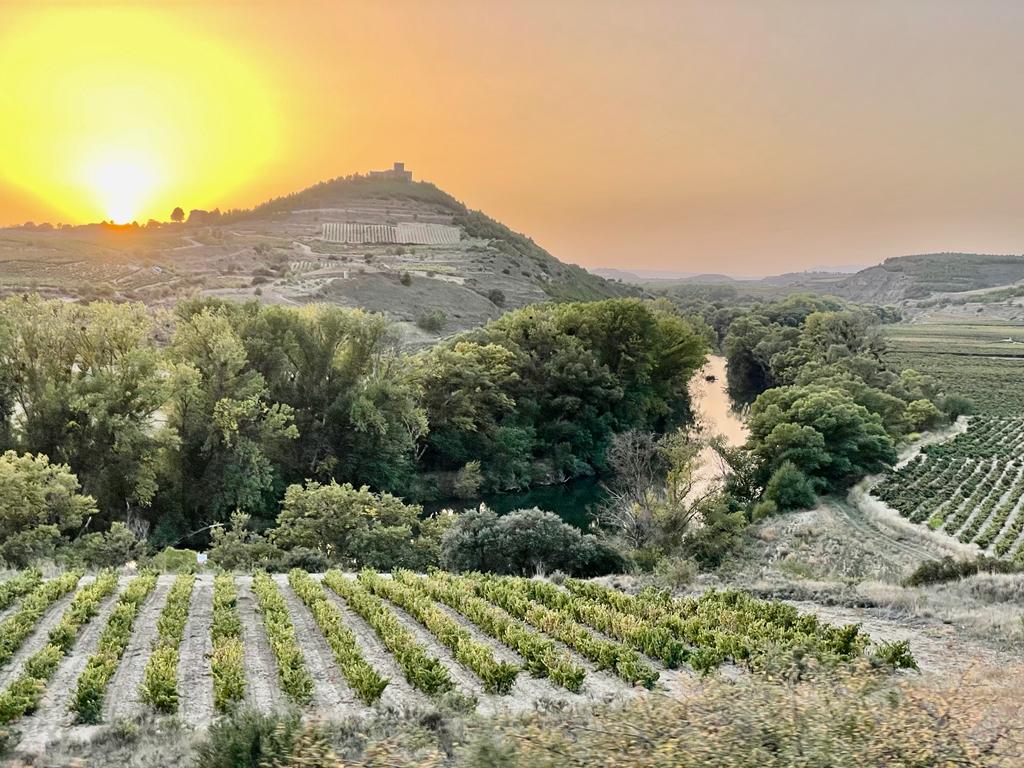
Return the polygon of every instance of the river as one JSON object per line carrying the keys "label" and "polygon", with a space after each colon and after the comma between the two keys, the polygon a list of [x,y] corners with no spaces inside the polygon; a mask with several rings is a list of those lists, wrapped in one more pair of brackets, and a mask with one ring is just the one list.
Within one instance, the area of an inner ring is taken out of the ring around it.
{"label": "river", "polygon": [[[536,507],[556,513],[565,521],[580,528],[587,528],[606,495],[600,480],[593,477],[584,477],[560,485],[536,487],[525,491],[489,494],[475,500],[460,500],[428,503],[423,506],[427,512],[446,507],[471,508],[483,503],[501,515],[518,509]],[[722,435],[727,444],[733,446],[741,445],[746,440],[747,430],[741,416],[734,410],[726,388],[726,360],[718,355],[710,355],[705,366],[694,375],[689,384],[689,393],[702,435]],[[717,454],[710,447],[701,452],[701,467],[695,493],[700,493],[723,476],[724,468]],[[714,381],[708,381],[706,377],[714,377]]]}

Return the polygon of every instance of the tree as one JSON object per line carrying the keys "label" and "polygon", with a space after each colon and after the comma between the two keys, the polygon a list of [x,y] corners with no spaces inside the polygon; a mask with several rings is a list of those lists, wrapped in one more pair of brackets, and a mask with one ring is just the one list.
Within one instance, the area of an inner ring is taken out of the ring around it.
{"label": "tree", "polygon": [[811,507],[815,501],[815,493],[806,475],[791,461],[784,461],[774,472],[768,481],[764,491],[763,498],[774,503],[778,511],[787,511],[797,509],[805,509]]}
{"label": "tree", "polygon": [[477,510],[471,510],[458,517],[441,539],[442,561],[446,568],[463,571],[481,571],[527,575],[556,570],[583,575],[593,575],[621,570],[624,564],[621,557],[603,545],[593,536],[563,522],[557,515],[536,508],[519,510],[500,517],[483,505]]}
{"label": "tree", "polygon": [[[158,467],[161,454],[175,442],[173,434],[159,425],[156,417],[167,400],[169,382],[160,352],[153,342],[154,322],[144,305],[97,302],[85,305],[31,298],[0,301],[0,372],[0,412],[4,420],[0,436],[6,434],[6,447],[46,455],[54,461],[68,464],[80,481],[85,492],[96,498],[105,522],[119,518],[131,524],[151,506],[159,485]],[[18,403],[18,417],[13,419],[13,403]]]}
{"label": "tree", "polygon": [[858,404],[843,390],[818,386],[787,386],[769,390],[761,394],[753,404],[748,422],[750,433],[748,445],[761,464],[764,482],[787,460],[805,474],[816,489],[830,491],[842,488],[863,475],[879,471],[896,460],[894,441],[887,433],[880,417]]}
{"label": "tree", "polygon": [[77,479],[67,466],[51,464],[45,456],[26,454],[20,455],[13,451],[9,451],[0,456],[0,557],[9,567],[23,567],[40,558],[52,556],[59,545],[97,511],[94,499],[79,493],[80,486]]}
{"label": "tree", "polygon": [[182,223],[185,219],[185,214],[184,210],[180,207],[176,207],[171,214],[171,221],[177,223]]}
{"label": "tree", "polygon": [[661,437],[654,434],[631,430],[612,437],[608,453],[608,463],[615,479],[607,486],[608,498],[600,513],[601,523],[614,530],[633,551],[654,547],[663,552],[671,551],[678,546],[697,517],[706,499],[718,494],[716,484],[704,482],[698,472],[702,445],[683,430]]}
{"label": "tree", "polygon": [[272,542],[285,549],[300,547],[318,551],[335,561],[357,567],[365,566],[384,569],[401,568],[422,568],[432,564],[424,554],[434,548],[432,543],[417,540],[422,536],[433,537],[436,531],[420,522],[421,507],[406,504],[389,493],[374,494],[367,487],[355,488],[350,484],[308,482],[305,486],[293,485],[286,490],[277,528],[271,533]]}

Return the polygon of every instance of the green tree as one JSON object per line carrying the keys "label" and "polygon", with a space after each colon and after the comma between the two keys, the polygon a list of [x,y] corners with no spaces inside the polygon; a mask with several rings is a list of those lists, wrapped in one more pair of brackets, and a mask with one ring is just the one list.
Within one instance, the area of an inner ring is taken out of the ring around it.
{"label": "green tree", "polygon": [[0,456],[0,557],[9,567],[23,567],[40,558],[52,556],[59,545],[97,511],[95,499],[81,494],[78,480],[66,465],[51,464],[45,456],[24,454],[8,451]]}
{"label": "green tree", "polygon": [[895,444],[886,431],[880,417],[854,402],[850,396],[841,390],[814,386],[791,386],[772,389],[761,394],[752,406],[748,425],[750,429],[749,446],[762,465],[762,475],[765,481],[787,460],[807,475],[815,489],[830,490],[842,488],[863,475],[879,471],[896,460]]}
{"label": "green tree", "polygon": [[367,487],[355,488],[350,484],[308,482],[305,486],[293,485],[286,490],[277,528],[271,532],[272,542],[285,549],[304,548],[321,552],[332,560],[349,565],[387,569],[398,568],[422,568],[435,563],[424,562],[437,543],[417,539],[435,537],[436,531],[420,519],[421,507],[404,504],[400,499],[387,493],[374,494]]}
{"label": "green tree", "polygon": [[787,511],[797,509],[806,509],[813,505],[816,497],[812,486],[806,475],[791,461],[786,460],[772,474],[766,485],[763,498],[774,503],[778,511]]}
{"label": "green tree", "polygon": [[[6,436],[8,447],[31,453],[42,453],[57,462],[67,463],[79,478],[85,491],[97,499],[102,520],[133,519],[151,505],[158,486],[157,470],[161,453],[173,445],[174,435],[160,426],[158,416],[169,392],[160,354],[153,342],[154,326],[144,305],[95,303],[82,306],[32,297],[0,301],[0,376],[0,416],[7,416],[0,434]],[[19,406],[15,417],[12,403]]]}

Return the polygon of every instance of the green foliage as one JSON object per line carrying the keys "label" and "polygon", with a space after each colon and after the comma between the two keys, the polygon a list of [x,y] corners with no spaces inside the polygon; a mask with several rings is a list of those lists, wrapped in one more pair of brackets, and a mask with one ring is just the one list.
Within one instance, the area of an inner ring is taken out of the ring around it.
{"label": "green foliage", "polygon": [[237,594],[233,576],[227,572],[216,576],[214,582],[211,634],[212,650],[210,655],[215,707],[222,712],[230,711],[244,697],[245,681],[243,658],[242,627],[237,611]]}
{"label": "green foliage", "polygon": [[816,498],[814,491],[806,475],[790,461],[784,461],[773,473],[766,484],[763,499],[774,503],[778,511],[787,511],[797,509],[805,509],[813,506]]}
{"label": "green foliage", "polygon": [[28,569],[17,573],[12,577],[0,583],[0,611],[4,610],[9,607],[20,597],[37,587],[42,579],[42,573],[37,569]]}
{"label": "green foliage", "polygon": [[500,308],[504,307],[506,303],[506,296],[502,290],[495,288],[488,291],[487,298],[496,306]]}
{"label": "green foliage", "polygon": [[49,632],[49,643],[26,661],[19,676],[0,693],[0,723],[10,723],[35,710],[43,695],[47,683],[56,671],[61,659],[71,650],[79,631],[98,611],[100,602],[117,588],[118,579],[115,572],[108,570],[98,574],[93,582],[79,589],[62,615],[58,625]]}
{"label": "green foliage", "polygon": [[302,652],[298,645],[295,631],[285,601],[273,579],[266,572],[256,572],[253,577],[253,590],[256,595],[265,630],[276,660],[281,687],[291,700],[300,705],[309,703],[312,699],[313,681],[307,670]]}
{"label": "green foliage", "polygon": [[178,702],[177,678],[179,655],[179,648],[187,621],[195,578],[192,573],[182,573],[176,577],[157,622],[158,636],[144,671],[144,679],[140,690],[141,698],[159,712],[172,713],[177,712]]}
{"label": "green foliage", "polygon": [[600,302],[534,306],[508,313],[480,329],[421,353],[413,364],[419,369],[430,428],[422,463],[426,470],[455,471],[471,459],[480,460],[486,490],[527,486],[535,480],[536,462],[545,461],[549,472],[566,478],[589,474],[602,467],[606,444],[612,434],[632,427],[663,429],[690,416],[686,382],[703,361],[705,341],[688,322],[654,304],[625,299]]}
{"label": "green foliage", "polygon": [[8,662],[33,630],[37,622],[51,605],[76,587],[82,575],[82,571],[71,571],[40,584],[28,593],[15,613],[0,623],[0,667]]}
{"label": "green foliage", "polygon": [[196,768],[269,768],[307,765],[313,768],[334,768],[335,764],[308,759],[301,762],[293,761],[295,754],[304,742],[308,743],[312,740],[324,747],[320,754],[327,753],[324,737],[312,726],[304,727],[299,713],[265,714],[246,708],[214,722],[195,750]]}
{"label": "green foliage", "polygon": [[387,605],[355,580],[347,577],[339,571],[333,570],[324,575],[325,585],[342,597],[350,608],[362,617],[374,630],[383,644],[394,656],[408,682],[416,688],[431,696],[445,693],[453,689],[454,685],[447,670],[439,660],[429,654],[403,625]]}
{"label": "green foliage", "polygon": [[499,517],[485,506],[460,514],[442,537],[442,560],[446,568],[458,571],[482,571],[500,573],[531,574],[540,571],[550,572],[555,570],[582,575],[597,575],[623,570],[624,561],[618,555],[603,545],[593,535],[581,533],[578,529],[563,522],[557,515],[537,509],[521,510]]}
{"label": "green foliage", "polygon": [[760,460],[765,480],[787,461],[804,473],[817,488],[827,490],[842,488],[863,475],[879,471],[895,462],[896,454],[893,440],[887,433],[880,417],[857,403],[843,390],[816,385],[779,387],[762,393],[752,406],[748,423],[750,435],[748,444],[756,458]]}
{"label": "green foliage", "polygon": [[902,669],[908,669],[919,670],[918,665],[910,650],[908,640],[884,642],[880,644],[872,651],[872,660],[879,664],[889,667],[895,670]]}
{"label": "green foliage", "polygon": [[569,610],[561,608],[552,608],[532,599],[527,582],[508,578],[462,577],[463,582],[471,584],[478,595],[494,602],[512,615],[537,628],[575,650],[594,663],[600,669],[609,669],[631,684],[639,684],[652,689],[659,678],[659,673],[640,658],[636,652],[618,642],[599,638],[582,626]]}
{"label": "green foliage", "polygon": [[196,551],[184,549],[176,549],[172,547],[166,547],[151,559],[151,567],[162,573],[194,573],[198,567],[198,557]]}
{"label": "green foliage", "polygon": [[452,650],[456,659],[476,674],[484,684],[484,688],[488,693],[509,694],[518,674],[518,667],[495,659],[489,647],[473,638],[470,632],[437,606],[431,599],[399,580],[382,578],[370,570],[363,570],[359,575],[359,581],[374,594],[387,599],[402,608],[432,632],[441,643]]}
{"label": "green foliage", "polygon": [[289,582],[295,592],[311,612],[332,651],[342,673],[359,698],[368,706],[380,698],[389,681],[377,673],[364,659],[355,636],[347,627],[339,609],[330,602],[323,587],[303,571],[296,569],[289,572]]}
{"label": "green foliage", "polygon": [[121,522],[115,520],[108,531],[87,533],[77,538],[74,542],[69,553],[72,560],[93,568],[104,568],[117,567],[141,557],[144,552],[144,543]]}
{"label": "green foliage", "polygon": [[498,607],[476,596],[472,589],[463,584],[443,578],[436,573],[427,578],[416,577],[405,570],[394,575],[396,580],[407,586],[420,591],[458,611],[488,635],[497,639],[517,652],[524,660],[529,671],[536,676],[545,676],[574,693],[579,691],[586,677],[585,669],[573,662],[569,653],[559,653],[553,642]]}
{"label": "green foliage", "polygon": [[212,530],[212,543],[208,553],[209,562],[228,571],[249,571],[254,569],[269,570],[281,559],[282,552],[262,535],[249,529],[250,516],[240,511],[234,511],[231,516],[229,528],[218,525]]}
{"label": "green foliage", "polygon": [[310,482],[305,487],[296,485],[287,489],[278,522],[278,526],[271,534],[274,543],[286,549],[302,547],[321,552],[332,560],[352,566],[424,568],[435,563],[430,546],[431,527],[420,519],[420,507],[403,503],[400,499],[387,493],[374,494],[366,486],[357,489],[349,484],[339,485],[333,482],[328,485]]}
{"label": "green foliage", "polygon": [[9,451],[0,455],[0,558],[10,566],[23,567],[41,558],[51,556],[65,537],[80,526],[83,520],[97,512],[95,501],[90,497],[79,494],[79,481],[66,465],[53,465],[42,455],[19,454]]}
{"label": "green foliage", "polygon": [[[143,304],[77,303],[44,300],[33,296],[0,301],[0,369],[20,372],[9,380],[9,391],[0,394],[0,436],[10,426],[11,447],[27,453],[45,455],[56,465],[68,464],[88,494],[96,498],[99,509],[75,510],[74,515],[92,516],[101,530],[127,510],[136,511],[149,507],[156,493],[160,451],[174,444],[170,431],[154,427],[154,416],[165,403],[171,379],[164,376],[152,317]],[[21,404],[16,426],[10,423],[12,412],[4,405],[15,402]],[[77,493],[77,483],[62,493]]]}
{"label": "green foliage", "polygon": [[108,620],[95,652],[90,657],[85,668],[79,677],[70,704],[78,722],[89,723],[98,723],[101,719],[106,687],[118,668],[131,636],[135,619],[144,601],[156,585],[157,575],[153,572],[144,572],[132,580],[121,594]]}
{"label": "green foliage", "polygon": [[982,555],[974,559],[958,560],[948,556],[938,560],[932,560],[923,562],[905,579],[904,584],[910,587],[917,587],[956,581],[981,573],[1009,574],[1024,573],[1024,563],[1017,564],[1005,560]]}
{"label": "green foliage", "polygon": [[419,328],[430,333],[438,333],[444,328],[448,320],[446,313],[437,308],[426,311],[417,318],[416,323]]}

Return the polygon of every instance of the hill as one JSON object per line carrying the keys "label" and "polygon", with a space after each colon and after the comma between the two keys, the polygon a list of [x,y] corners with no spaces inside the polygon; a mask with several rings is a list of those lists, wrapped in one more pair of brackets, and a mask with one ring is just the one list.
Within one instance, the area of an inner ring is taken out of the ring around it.
{"label": "hill", "polygon": [[1024,280],[1024,256],[956,253],[936,253],[890,258],[879,265],[867,268],[850,275],[827,275],[809,276],[804,280],[790,280],[789,284],[823,289],[836,295],[859,302],[885,304],[1008,286]]}
{"label": "hill", "polygon": [[105,224],[56,229],[48,226],[0,230],[0,295],[34,290],[47,295],[68,298],[118,298],[160,305],[194,293],[291,305],[327,302],[387,313],[402,325],[407,340],[415,343],[482,324],[507,309],[547,300],[584,300],[636,294],[638,289],[608,281],[577,266],[564,264],[527,237],[468,207],[433,184],[385,174],[337,178],[243,211],[192,211],[184,223],[117,226]]}

